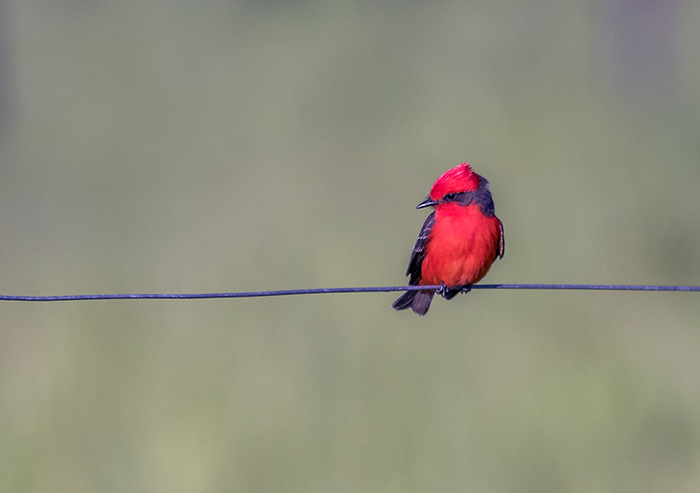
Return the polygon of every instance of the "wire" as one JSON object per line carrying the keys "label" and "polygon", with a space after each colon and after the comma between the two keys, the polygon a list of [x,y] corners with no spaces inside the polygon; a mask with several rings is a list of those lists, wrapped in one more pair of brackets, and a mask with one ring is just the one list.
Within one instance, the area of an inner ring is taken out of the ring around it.
{"label": "wire", "polygon": [[[442,287],[438,285],[424,286],[365,287],[329,288],[303,289],[268,291],[240,292],[210,293],[171,294],[114,294],[80,295],[38,296],[26,296],[0,295],[0,301],[26,301],[33,302],[66,301],[113,300],[134,299],[205,299],[262,297],[313,294],[351,293],[366,292],[386,292],[420,290],[436,290]],[[618,291],[671,291],[700,292],[700,286],[629,285],[599,285],[577,284],[482,284],[471,286],[471,290],[482,289],[553,290],[595,290]]]}

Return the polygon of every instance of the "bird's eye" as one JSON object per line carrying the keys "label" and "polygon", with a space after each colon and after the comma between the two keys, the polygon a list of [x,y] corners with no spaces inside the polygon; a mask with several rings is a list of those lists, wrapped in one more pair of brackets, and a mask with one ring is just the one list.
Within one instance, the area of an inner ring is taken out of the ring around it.
{"label": "bird's eye", "polygon": [[456,199],[457,195],[456,193],[450,193],[445,196],[445,200],[449,201],[453,201]]}

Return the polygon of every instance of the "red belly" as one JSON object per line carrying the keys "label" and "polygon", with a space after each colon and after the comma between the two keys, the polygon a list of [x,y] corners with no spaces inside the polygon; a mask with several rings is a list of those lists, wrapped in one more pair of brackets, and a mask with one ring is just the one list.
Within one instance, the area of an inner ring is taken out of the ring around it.
{"label": "red belly", "polygon": [[430,235],[421,269],[421,279],[420,284],[431,285],[444,284],[452,287],[475,284],[485,276],[498,254],[500,235],[500,223],[496,217],[484,216],[477,206],[455,206],[443,211],[436,210],[435,222]]}

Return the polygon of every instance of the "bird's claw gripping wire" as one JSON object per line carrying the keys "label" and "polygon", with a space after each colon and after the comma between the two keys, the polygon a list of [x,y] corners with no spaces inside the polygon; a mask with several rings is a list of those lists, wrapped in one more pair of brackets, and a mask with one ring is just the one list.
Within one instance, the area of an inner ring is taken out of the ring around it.
{"label": "bird's claw gripping wire", "polygon": [[436,290],[436,293],[443,297],[444,299],[449,300],[455,296],[460,293],[467,293],[471,290],[472,286],[471,285],[459,286],[452,288],[447,286],[443,284],[440,288]]}

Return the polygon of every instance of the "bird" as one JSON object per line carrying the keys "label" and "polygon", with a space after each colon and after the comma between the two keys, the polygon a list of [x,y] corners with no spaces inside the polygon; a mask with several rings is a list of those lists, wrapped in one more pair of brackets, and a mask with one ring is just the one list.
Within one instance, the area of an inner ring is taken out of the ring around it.
{"label": "bird", "polygon": [[[437,292],[448,301],[461,292],[466,292],[486,275],[494,261],[504,255],[505,245],[503,224],[495,214],[494,205],[487,180],[473,171],[468,163],[463,163],[445,172],[435,181],[427,198],[415,208],[434,207],[434,211],[426,218],[411,254],[406,275],[410,276],[409,285],[441,285]],[[397,310],[411,309],[416,315],[423,316],[428,312],[435,290],[410,290],[401,295],[391,306]]]}

